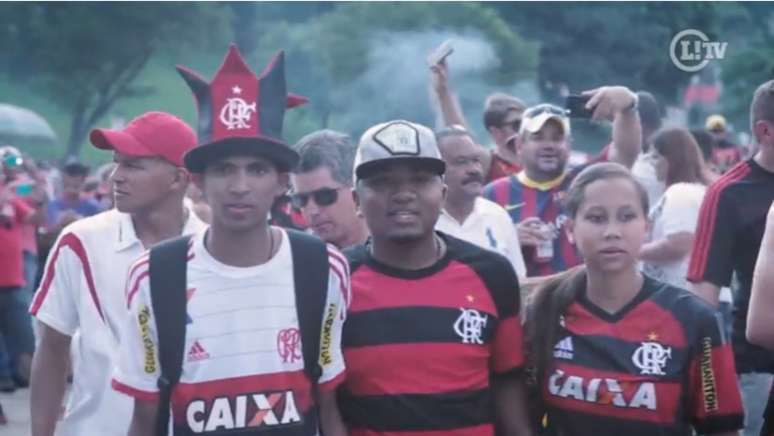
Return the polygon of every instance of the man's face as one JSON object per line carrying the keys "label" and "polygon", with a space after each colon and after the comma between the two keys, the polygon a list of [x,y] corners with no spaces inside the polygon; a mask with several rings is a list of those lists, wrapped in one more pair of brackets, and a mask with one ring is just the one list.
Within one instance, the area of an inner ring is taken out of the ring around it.
{"label": "man's face", "polygon": [[121,212],[133,214],[151,209],[166,199],[169,194],[176,189],[180,188],[179,183],[185,184],[187,176],[179,169],[172,164],[158,157],[133,157],[114,151],[114,161],[116,165],[109,179],[112,183],[113,196],[115,207]]}
{"label": "man's face", "polygon": [[384,165],[367,178],[357,182],[357,197],[358,205],[374,238],[381,238],[396,242],[411,242],[425,237],[433,232],[445,198],[445,187],[440,176],[419,166],[414,162],[401,162],[398,160]]}
{"label": "man's face", "polygon": [[83,189],[84,183],[85,185],[86,176],[77,175],[73,175],[62,173],[62,193],[63,197],[72,200],[78,199]]}
{"label": "man's face", "polygon": [[448,188],[449,198],[474,200],[481,192],[484,182],[483,167],[481,161],[481,154],[480,147],[476,145],[468,135],[456,135],[443,138],[438,144],[446,165],[446,170],[444,180]]}
{"label": "man's face", "polygon": [[272,203],[276,198],[284,193],[288,184],[288,174],[278,172],[275,165],[267,159],[258,156],[242,155],[233,155],[207,165],[203,173],[194,177],[194,181],[202,192],[212,211],[212,223],[234,232],[244,232],[253,230],[266,224]]}
{"label": "man's face", "polygon": [[[489,131],[492,138],[497,145],[506,145],[509,138],[510,138],[518,133],[521,118],[521,114],[517,111],[511,109],[499,126],[494,126],[490,127]],[[512,151],[515,152],[517,151],[511,147]]]}
{"label": "man's face", "polygon": [[521,141],[520,140],[522,164],[532,172],[550,177],[557,177],[564,171],[569,153],[569,148],[568,139],[560,123],[550,118],[538,131],[533,133],[525,132]]}
{"label": "man's face", "polygon": [[340,247],[352,232],[354,232],[359,220],[356,213],[356,207],[350,187],[334,180],[330,168],[323,166],[311,171],[303,173],[291,174],[291,180],[294,192],[293,197],[294,201],[314,233],[323,240]]}

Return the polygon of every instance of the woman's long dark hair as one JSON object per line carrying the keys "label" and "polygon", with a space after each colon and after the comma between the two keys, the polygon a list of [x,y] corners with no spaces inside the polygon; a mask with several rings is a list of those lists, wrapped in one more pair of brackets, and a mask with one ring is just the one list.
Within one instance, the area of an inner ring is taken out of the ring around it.
{"label": "woman's long dark hair", "polygon": [[[539,387],[550,370],[553,354],[553,349],[558,339],[560,320],[571,304],[575,301],[586,284],[586,267],[581,265],[549,279],[536,289],[527,307],[525,326],[529,363],[534,377],[533,382]],[[570,186],[565,199],[565,209],[569,217],[574,220],[585,198],[585,190],[591,183],[602,180],[623,179],[630,181],[636,188],[644,216],[649,209],[647,193],[626,167],[615,163],[599,163],[590,166],[579,173]]]}
{"label": "woman's long dark hair", "polygon": [[711,180],[700,148],[693,135],[687,130],[683,128],[672,127],[663,129],[655,133],[652,139],[654,149],[665,158],[669,164],[665,182],[667,187],[680,182],[708,185]]}

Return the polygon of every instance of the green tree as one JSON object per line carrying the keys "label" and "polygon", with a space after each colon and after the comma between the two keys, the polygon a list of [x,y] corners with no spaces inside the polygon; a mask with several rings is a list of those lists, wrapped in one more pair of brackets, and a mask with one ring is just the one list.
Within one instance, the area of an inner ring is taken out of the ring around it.
{"label": "green tree", "polygon": [[688,83],[691,75],[676,68],[671,62],[669,55],[669,45],[673,36],[681,30],[691,28],[701,29],[712,37],[717,33],[717,6],[708,2],[696,3],[664,3],[660,2],[628,3],[613,2],[599,3],[572,2],[552,5],[541,3],[496,3],[491,5],[523,36],[541,45],[538,71],[538,83],[546,98],[557,98],[558,84],[565,84],[572,93],[606,84],[621,84],[636,89],[645,89],[653,93],[664,103],[672,103],[676,101],[680,87]]}
{"label": "green tree", "polygon": [[171,2],[167,3],[13,3],[0,5],[0,38],[5,46],[0,51],[0,63],[8,66],[7,73],[9,77],[34,89],[56,103],[70,114],[70,125],[65,156],[77,156],[89,130],[121,99],[153,93],[153,86],[134,81],[153,55],[160,53],[168,55],[182,50],[199,49],[213,45],[224,46],[230,35],[228,23],[229,9],[217,4]]}
{"label": "green tree", "polygon": [[[266,61],[272,52],[282,48],[286,50],[288,82],[291,90],[310,97],[311,103],[306,108],[289,113],[290,126],[289,137],[298,136],[296,130],[302,128],[307,132],[316,128],[329,127],[351,132],[359,132],[373,122],[384,121],[386,117],[401,117],[430,123],[432,119],[426,88],[428,73],[425,57],[439,41],[431,42],[429,35],[473,35],[485,41],[495,55],[496,61],[475,73],[493,85],[511,85],[517,81],[533,77],[537,59],[537,47],[518,36],[494,10],[479,3],[352,3],[338,4],[329,11],[306,21],[277,20],[274,14],[264,14],[265,3],[255,6],[266,19],[260,26],[259,45],[251,56],[254,66]],[[296,16],[303,16],[302,6],[288,5]],[[384,64],[397,62],[405,68],[397,71]],[[483,95],[476,95],[476,106],[482,105]]]}

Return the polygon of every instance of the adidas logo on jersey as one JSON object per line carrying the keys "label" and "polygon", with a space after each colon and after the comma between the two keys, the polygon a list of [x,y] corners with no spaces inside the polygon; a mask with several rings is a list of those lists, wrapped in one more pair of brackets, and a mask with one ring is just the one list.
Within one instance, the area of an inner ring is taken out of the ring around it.
{"label": "adidas logo on jersey", "polygon": [[210,356],[204,348],[199,342],[200,341],[195,341],[189,350],[187,356],[187,361],[191,362],[203,360],[208,359]]}
{"label": "adidas logo on jersey", "polygon": [[574,356],[573,351],[573,344],[572,337],[568,336],[561,340],[555,345],[553,354],[555,358],[571,360]]}

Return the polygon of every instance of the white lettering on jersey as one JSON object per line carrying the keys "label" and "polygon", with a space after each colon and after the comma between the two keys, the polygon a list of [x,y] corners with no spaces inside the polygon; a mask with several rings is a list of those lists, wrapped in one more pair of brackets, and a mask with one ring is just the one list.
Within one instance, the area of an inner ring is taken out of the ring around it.
{"label": "white lettering on jersey", "polygon": [[639,408],[643,407],[649,410],[656,410],[657,404],[657,397],[654,383],[650,382],[639,383],[630,400],[625,399],[625,393],[618,380],[607,378],[603,379],[597,378],[586,379],[582,377],[570,375],[565,377],[565,372],[557,369],[548,379],[548,389],[550,394],[564,398],[570,398],[580,401],[603,404],[611,404],[616,407]]}
{"label": "white lettering on jersey", "polygon": [[186,411],[186,417],[188,425],[194,433],[206,433],[224,429],[228,430],[264,426],[279,426],[301,422],[302,418],[297,408],[293,391],[287,391],[267,394],[260,393],[233,397],[219,397],[214,399],[208,411],[204,400],[195,400],[188,404]]}

